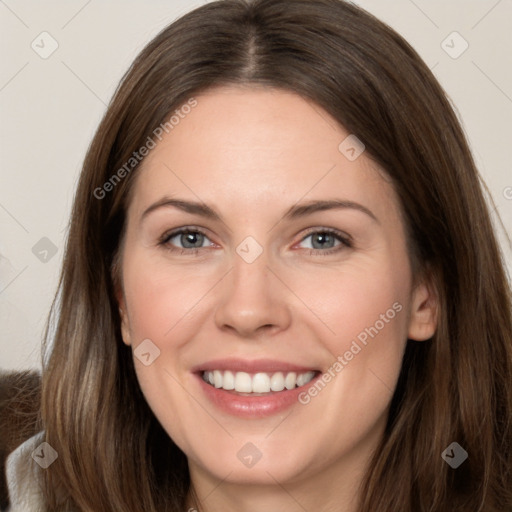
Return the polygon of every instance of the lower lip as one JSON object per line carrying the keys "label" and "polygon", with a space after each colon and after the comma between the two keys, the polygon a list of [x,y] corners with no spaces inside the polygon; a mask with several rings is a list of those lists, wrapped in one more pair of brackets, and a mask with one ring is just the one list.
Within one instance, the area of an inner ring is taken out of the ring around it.
{"label": "lower lip", "polygon": [[216,388],[204,381],[201,374],[195,374],[201,388],[208,399],[221,410],[232,415],[245,418],[261,418],[268,417],[281,412],[289,408],[295,404],[301,405],[298,399],[299,394],[307,389],[314,384],[316,380],[320,377],[321,373],[318,373],[311,381],[301,387],[297,387],[291,390],[285,390],[278,392],[271,392],[263,395],[245,396],[232,391],[227,391],[220,388]]}

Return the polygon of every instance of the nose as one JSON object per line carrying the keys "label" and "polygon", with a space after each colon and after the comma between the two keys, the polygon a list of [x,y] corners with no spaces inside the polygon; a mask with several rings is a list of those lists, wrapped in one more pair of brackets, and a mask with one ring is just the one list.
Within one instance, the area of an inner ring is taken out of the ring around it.
{"label": "nose", "polygon": [[223,281],[219,302],[215,312],[215,321],[218,328],[224,331],[229,331],[245,339],[256,338],[262,334],[272,335],[288,328],[291,322],[290,302],[287,296],[288,291],[281,281],[276,277],[274,268],[271,271],[265,252],[255,261],[248,263],[242,258],[235,254],[232,270]]}

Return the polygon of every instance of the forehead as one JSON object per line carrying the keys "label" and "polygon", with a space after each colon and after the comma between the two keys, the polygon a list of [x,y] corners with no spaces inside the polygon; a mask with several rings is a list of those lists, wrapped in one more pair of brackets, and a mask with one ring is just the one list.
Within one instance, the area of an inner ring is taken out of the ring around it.
{"label": "forehead", "polygon": [[[378,199],[387,195],[389,201],[394,202],[393,191],[376,166],[364,153],[354,160],[347,157],[342,143],[351,135],[324,110],[313,102],[289,91],[259,87],[244,87],[235,86],[215,88],[195,97],[196,103],[162,139],[143,161],[134,185],[133,208],[140,210],[163,195],[177,194],[212,204],[223,203],[225,208],[237,206],[238,211],[249,212],[253,206],[278,205],[284,201],[295,202],[304,197],[311,199],[341,194],[353,200]],[[383,210],[390,205],[380,204]]]}

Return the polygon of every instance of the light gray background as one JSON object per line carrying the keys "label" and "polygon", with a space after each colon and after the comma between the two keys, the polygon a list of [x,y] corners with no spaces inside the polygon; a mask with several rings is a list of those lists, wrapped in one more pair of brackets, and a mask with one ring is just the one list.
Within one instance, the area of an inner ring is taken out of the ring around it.
{"label": "light gray background", "polygon": [[[153,36],[178,16],[205,2],[177,0],[143,2],[139,0],[66,0],[54,1],[0,0],[0,23],[2,63],[0,74],[0,334],[0,369],[40,368],[40,343],[46,317],[56,288],[73,194],[85,152],[110,98],[121,77],[136,55]],[[409,41],[432,69],[456,107],[473,150],[474,155],[508,233],[512,232],[512,176],[510,159],[512,122],[512,0],[361,0],[356,2],[393,27]],[[57,50],[45,60],[31,48],[32,43],[48,50],[51,42],[42,32],[48,32],[58,44]],[[37,244],[45,236],[58,248],[55,255],[41,253]],[[511,252],[502,229],[497,228],[511,272]],[[470,46],[455,60],[445,50],[458,54],[464,42],[450,34],[458,32]]]}

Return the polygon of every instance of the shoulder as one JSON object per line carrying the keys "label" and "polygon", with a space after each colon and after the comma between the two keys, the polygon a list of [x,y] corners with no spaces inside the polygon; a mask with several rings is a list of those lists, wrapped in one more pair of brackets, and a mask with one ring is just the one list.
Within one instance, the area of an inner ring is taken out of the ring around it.
{"label": "shoulder", "polygon": [[[6,463],[6,472],[7,484],[10,500],[10,507],[7,512],[41,512],[44,508],[44,500],[42,490],[42,471],[45,464],[44,458],[54,456],[45,451],[44,436],[44,432],[40,432],[28,439],[15,449],[8,457]],[[37,462],[38,457],[42,462],[41,466],[41,462]]]}

